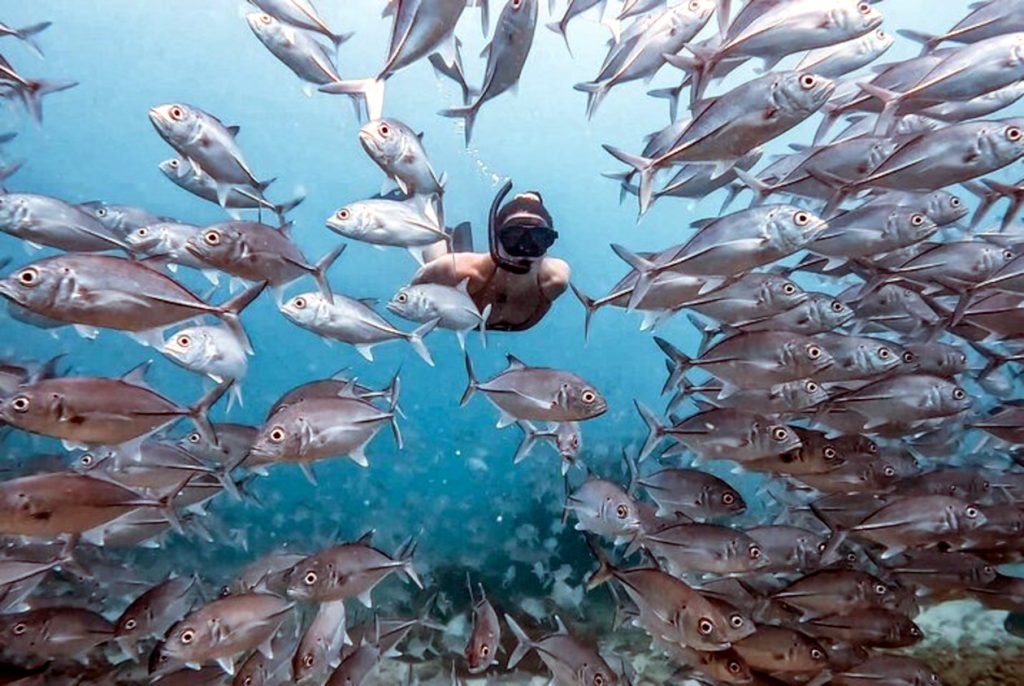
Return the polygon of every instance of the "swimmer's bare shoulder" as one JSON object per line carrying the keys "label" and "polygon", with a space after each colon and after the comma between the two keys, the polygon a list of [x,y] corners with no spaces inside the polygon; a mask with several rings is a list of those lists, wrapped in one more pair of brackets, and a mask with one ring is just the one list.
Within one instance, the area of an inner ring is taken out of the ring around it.
{"label": "swimmer's bare shoulder", "polygon": [[570,280],[571,272],[569,264],[563,260],[556,258],[544,258],[541,264],[541,269],[539,277],[539,284],[544,294],[549,301],[553,301],[565,291]]}
{"label": "swimmer's bare shoulder", "polygon": [[464,252],[447,254],[438,257],[422,266],[413,277],[412,284],[433,283],[451,286],[455,286],[466,278],[470,279],[469,288],[471,292],[483,287],[493,276],[496,266],[488,253],[476,253]]}

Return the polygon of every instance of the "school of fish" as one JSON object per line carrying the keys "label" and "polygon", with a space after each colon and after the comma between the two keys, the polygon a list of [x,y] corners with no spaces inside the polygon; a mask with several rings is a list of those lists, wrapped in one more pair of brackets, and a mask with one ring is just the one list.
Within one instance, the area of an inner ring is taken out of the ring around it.
{"label": "school of fish", "polygon": [[[1017,392],[1024,334],[1024,185],[993,176],[1024,157],[1024,119],[1000,113],[1024,97],[1024,0],[954,3],[963,17],[940,36],[882,26],[886,4],[858,0],[548,0],[390,0],[381,4],[392,36],[377,74],[340,74],[336,57],[352,34],[329,25],[308,0],[252,0],[243,20],[272,56],[302,81],[305,92],[346,96],[361,123],[358,142],[396,190],[339,207],[323,224],[336,246],[319,256],[303,251],[287,215],[304,200],[272,192],[273,179],[247,162],[238,128],[187,100],[153,104],[148,120],[170,150],[159,171],[187,193],[224,208],[226,219],[202,227],[134,207],[12,191],[18,162],[0,165],[0,230],[41,255],[8,254],[0,287],[7,309],[5,340],[24,327],[71,327],[86,338],[114,330],[208,381],[202,396],[180,400],[145,381],[150,362],[108,377],[73,374],[74,351],[52,360],[0,360],[0,422],[7,437],[24,432],[58,440],[66,451],[47,468],[0,481],[0,660],[5,684],[501,684],[535,673],[560,686],[673,683],[834,686],[934,686],[941,682],[932,667],[904,651],[926,639],[914,618],[939,603],[967,597],[1008,614],[1006,631],[1024,635],[1024,579],[1006,570],[1024,559],[1024,405]],[[389,77],[425,62],[457,86],[463,101],[437,114],[462,122],[467,146],[485,104],[515,89],[536,38],[550,39],[539,14],[568,47],[578,17],[600,18],[610,31],[607,56],[592,81],[577,84],[581,118],[594,118],[617,85],[676,70],[680,84],[650,92],[652,108],[668,100],[669,124],[653,133],[625,127],[607,149],[611,180],[587,180],[647,213],[652,206],[722,194],[721,211],[703,219],[678,206],[686,238],[657,250],[634,248],[643,232],[627,232],[610,248],[625,274],[600,298],[571,287],[586,317],[580,344],[605,306],[643,314],[643,331],[682,314],[701,339],[695,350],[654,332],[650,346],[664,354],[666,410],[635,402],[637,442],[622,449],[621,470],[601,477],[587,469],[582,427],[611,409],[601,391],[576,372],[509,355],[506,369],[484,374],[472,360],[476,334],[486,345],[488,310],[478,310],[464,288],[414,283],[390,295],[385,309],[332,289],[329,272],[353,241],[406,250],[421,264],[425,247],[453,243],[444,210],[447,176],[433,166],[416,126],[385,116]],[[652,681],[629,656],[601,651],[602,641],[551,611],[530,611],[462,570],[456,595],[416,561],[418,525],[396,550],[375,544],[373,533],[317,548],[286,548],[248,562],[223,589],[201,569],[182,570],[144,588],[119,583],[106,552],[171,539],[228,536],[202,522],[212,499],[249,500],[252,480],[295,468],[317,485],[316,464],[341,457],[373,470],[371,445],[383,430],[403,447],[400,373],[384,387],[365,387],[352,372],[296,382],[255,427],[211,419],[214,407],[241,405],[247,369],[261,360],[241,317],[257,298],[271,298],[281,312],[280,335],[313,335],[352,346],[370,363],[378,345],[407,346],[411,364],[434,364],[429,338],[452,331],[465,355],[464,405],[484,398],[495,407],[498,428],[516,427],[524,437],[508,468],[543,471],[572,531],[592,557],[586,579],[555,572],[551,592],[574,597],[581,613],[612,598],[615,619],[604,632],[635,633],[675,670],[671,681]],[[30,60],[0,58],[0,99],[40,123],[45,102],[76,82],[28,76]],[[489,37],[480,87],[468,84],[458,38],[476,13]],[[0,50],[42,57],[49,21],[16,29],[0,22]],[[373,601],[394,579],[405,581],[419,611],[403,620]],[[809,120],[811,137],[782,155],[762,156],[762,147]],[[897,62],[881,61],[897,40],[921,43],[920,56]],[[519,465],[538,445],[549,444],[559,460]],[[378,676],[397,657],[407,664],[400,676]],[[418,669],[430,658],[443,669]]]}

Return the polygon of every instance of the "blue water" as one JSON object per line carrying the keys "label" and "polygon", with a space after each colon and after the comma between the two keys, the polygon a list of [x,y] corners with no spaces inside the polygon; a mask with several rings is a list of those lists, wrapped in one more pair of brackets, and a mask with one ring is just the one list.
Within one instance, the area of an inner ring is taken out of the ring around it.
{"label": "blue water", "polygon": [[[305,192],[306,201],[291,214],[296,240],[313,260],[339,243],[323,223],[339,206],[378,193],[384,178],[357,141],[358,122],[346,97],[304,94],[301,82],[260,44],[242,18],[252,7],[234,0],[34,0],[0,1],[0,19],[14,27],[49,19],[55,23],[40,39],[47,56],[43,62],[8,40],[0,47],[25,74],[80,80],[79,87],[46,98],[41,128],[13,109],[0,112],[0,131],[20,131],[4,154],[28,161],[10,184],[11,190],[49,194],[74,202],[97,200],[138,206],[197,225],[226,219],[220,208],[187,194],[163,177],[156,164],[173,155],[146,118],[149,107],[168,102],[188,102],[242,128],[238,139],[257,177],[278,179],[268,195],[282,199]],[[383,385],[400,366],[406,449],[398,451],[386,430],[368,446],[369,470],[342,458],[317,465],[319,485],[310,485],[296,468],[280,466],[252,487],[264,507],[215,500],[210,515],[223,523],[215,542],[181,547],[171,564],[185,568],[204,559],[214,577],[284,541],[307,550],[335,535],[348,537],[376,527],[388,542],[417,534],[423,566],[467,566],[499,577],[531,547],[520,526],[536,526],[541,542],[557,529],[561,487],[558,457],[544,446],[515,469],[510,461],[521,434],[494,428],[497,412],[480,397],[463,409],[458,402],[466,381],[461,354],[451,333],[437,332],[426,340],[438,364],[429,368],[402,342],[379,346],[371,365],[345,344],[329,347],[315,336],[288,323],[264,296],[242,316],[257,351],[244,384],[244,408],[216,409],[215,419],[258,424],[271,404],[288,389],[347,367],[368,385]],[[606,49],[607,31],[588,17],[570,24],[573,59],[558,36],[541,26],[518,91],[484,106],[467,151],[460,127],[435,112],[459,103],[456,87],[439,81],[425,60],[388,81],[385,113],[421,131],[435,170],[447,173],[446,213],[450,224],[472,221],[478,248],[485,244],[486,211],[500,182],[510,176],[517,190],[540,189],[561,236],[550,253],[571,262],[574,282],[588,294],[603,295],[627,270],[607,245],[619,241],[637,250],[661,248],[689,237],[689,221],[718,212],[721,194],[692,207],[685,201],[664,198],[637,226],[634,197],[619,205],[617,186],[599,174],[620,168],[600,147],[607,142],[637,150],[642,136],[667,124],[667,106],[644,95],[646,89],[677,84],[678,72],[666,66],[651,84],[633,83],[615,88],[590,123],[584,116],[585,96],[571,86],[595,76]],[[486,349],[471,335],[470,351],[479,374],[488,376],[504,367],[507,352],[533,364],[573,370],[594,383],[610,401],[609,413],[584,425],[584,461],[597,472],[620,478],[619,451],[644,437],[632,400],[659,407],[664,357],[639,325],[639,316],[608,307],[596,316],[589,343],[583,341],[583,307],[567,292],[539,325],[527,332],[491,335]],[[153,358],[152,386],[183,403],[195,401],[204,382],[120,333],[107,331],[90,341],[65,328],[54,333],[0,318],[0,355],[41,360],[61,352],[75,374],[114,375]],[[382,1],[318,2],[328,25],[356,35],[340,49],[339,71],[346,79],[370,76],[384,63],[390,20],[379,17]],[[352,243],[330,276],[335,291],[387,301],[417,266],[404,251]],[[966,2],[882,2],[888,31],[903,27],[942,32],[966,11]],[[484,66],[478,13],[470,9],[458,29],[471,82],[479,83]],[[659,331],[685,350],[695,350],[698,337],[684,317],[676,317]],[[768,145],[768,155],[810,139],[819,117]],[[0,253],[20,265],[33,259],[16,239],[0,234]],[[9,459],[60,447],[41,439],[20,439]],[[900,39],[882,61],[894,61],[918,54],[918,45]],[[517,578],[527,577],[532,562],[518,562]],[[203,277],[191,273],[185,281],[202,291]],[[545,561],[557,568],[560,542]],[[135,553],[162,564],[168,563],[159,553]],[[750,79],[754,60],[733,78]],[[302,281],[288,292],[313,287]]]}

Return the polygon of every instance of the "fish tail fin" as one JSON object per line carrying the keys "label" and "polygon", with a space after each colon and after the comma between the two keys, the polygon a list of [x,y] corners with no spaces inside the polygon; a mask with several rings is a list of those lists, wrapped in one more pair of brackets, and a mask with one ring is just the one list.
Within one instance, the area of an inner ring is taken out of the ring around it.
{"label": "fish tail fin", "polygon": [[185,530],[175,507],[174,501],[188,485],[195,476],[191,473],[157,499],[158,507],[163,515],[171,525],[175,532],[183,534]]}
{"label": "fish tail fin", "polygon": [[469,106],[446,109],[439,112],[440,115],[449,118],[462,119],[464,123],[465,142],[468,148],[471,139],[476,117],[479,111],[480,100],[478,98],[477,102]]}
{"label": "fish tail fin", "polygon": [[878,136],[887,136],[894,122],[896,114],[904,95],[868,82],[857,82],[858,87],[869,95],[883,102],[883,108],[876,121],[874,134]]}
{"label": "fish tail fin", "polygon": [[692,359],[665,339],[655,336],[654,339],[657,344],[672,363],[673,368],[662,390],[663,393],[678,384],[692,364]]}
{"label": "fish tail fin", "polygon": [[367,79],[337,81],[320,86],[319,90],[326,93],[337,94],[344,94],[354,98],[360,98],[365,102],[368,116],[370,120],[380,119],[383,112],[385,89],[385,80],[381,78],[365,78]]}
{"label": "fish tail fin", "polygon": [[722,332],[722,329],[704,323],[697,317],[691,313],[687,313],[687,318],[690,322],[701,334],[701,340],[698,347],[698,356],[702,355],[708,348],[710,343],[716,336]]}
{"label": "fish tail fin", "polygon": [[722,57],[716,49],[688,43],[683,46],[693,55],[694,59],[690,71],[692,81],[691,94],[691,104],[697,103],[701,99],[711,79],[712,73]]}
{"label": "fish tail fin", "polygon": [[398,404],[398,375],[396,374],[392,381],[393,388],[389,385],[388,394],[388,410],[390,415],[389,422],[399,451],[404,448],[404,443],[398,420],[399,413]]}
{"label": "fish tail fin", "polygon": [[23,166],[24,162],[23,160],[18,160],[0,168],[0,192],[6,192],[5,187],[8,178],[14,175]]}
{"label": "fish tail fin", "polygon": [[467,351],[464,358],[467,375],[467,386],[460,400],[460,406],[465,406],[472,397],[478,386],[478,381],[475,375],[470,356]]}
{"label": "fish tail fin", "polygon": [[647,92],[650,97],[669,100],[670,118],[673,122],[677,120],[679,101],[681,94],[686,82],[682,82],[679,86],[666,88],[655,89]]}
{"label": "fish tail fin", "polygon": [[902,29],[897,31],[898,34],[922,45],[922,49],[921,56],[930,52],[942,41],[942,37],[919,31],[907,29]]}
{"label": "fish tail fin", "polygon": [[422,591],[424,587],[421,580],[413,564],[413,558],[417,545],[416,541],[414,537],[409,537],[396,552],[395,559],[402,563],[401,572]]}
{"label": "fish tail fin", "polygon": [[567,51],[572,59],[574,56],[567,35],[567,26],[568,14],[563,19],[557,22],[553,22],[546,24],[547,28],[553,31],[561,36],[565,44]]}
{"label": "fish tail fin", "polygon": [[343,44],[353,36],[355,32],[347,32],[343,33],[330,33],[328,37],[336,53],[342,44]]}
{"label": "fish tail fin", "polygon": [[257,180],[253,183],[253,187],[261,194],[267,190],[278,178],[274,177],[269,179],[263,180]]}
{"label": "fish tail fin", "polygon": [[587,94],[587,100],[586,115],[589,121],[592,118],[601,103],[607,95],[610,89],[608,82],[583,82],[575,84],[574,89]]}
{"label": "fish tail fin", "polygon": [[632,167],[639,173],[640,177],[638,195],[640,202],[640,215],[644,214],[650,206],[652,200],[654,175],[657,170],[656,160],[629,153],[605,143],[604,149],[615,158]]}
{"label": "fish tail fin", "polygon": [[42,123],[42,100],[43,96],[69,89],[78,85],[78,81],[62,80],[58,81],[44,80],[30,81],[29,86],[18,91],[23,101],[24,106],[37,123]]}
{"label": "fish tail fin", "polygon": [[267,286],[267,282],[261,282],[246,289],[226,302],[220,307],[218,316],[230,332],[242,346],[246,353],[252,354],[253,350],[250,340],[239,318],[239,314],[255,300]]}
{"label": "fish tail fin", "polygon": [[627,310],[632,311],[643,301],[653,284],[653,279],[657,276],[658,270],[654,263],[636,254],[619,244],[612,244],[612,249],[619,257],[630,265],[639,274],[627,305]]}
{"label": "fish tail fin", "polygon": [[518,464],[526,458],[532,450],[538,439],[537,429],[529,422],[525,421],[520,421],[515,424],[523,431],[524,436],[515,453],[513,463]]}
{"label": "fish tail fin", "polygon": [[343,243],[326,254],[314,265],[313,275],[318,285],[320,292],[329,303],[333,303],[333,293],[330,287],[327,277],[327,272],[344,252],[348,244]]}
{"label": "fish tail fin", "polygon": [[33,37],[52,25],[52,22],[46,21],[24,27],[16,31],[16,36],[26,44],[38,57],[43,58],[44,54],[41,48]]}
{"label": "fish tail fin", "polygon": [[215,431],[207,415],[212,408],[230,388],[234,384],[233,380],[226,380],[205,393],[196,404],[188,409],[188,414],[204,439],[214,446],[220,446]]}
{"label": "fish tail fin", "polygon": [[286,222],[286,214],[293,210],[305,200],[305,195],[299,195],[292,199],[281,204],[275,205],[274,204],[273,211],[282,225]]}
{"label": "fish tail fin", "polygon": [[585,308],[584,335],[585,341],[589,341],[589,335],[592,318],[600,306],[595,301],[580,290],[570,281],[569,286],[576,297]]}
{"label": "fish tail fin", "polygon": [[516,645],[508,661],[506,669],[512,670],[536,645],[528,636],[515,620],[509,615],[505,613],[504,617],[509,628],[512,632],[516,640]]}
{"label": "fish tail fin", "polygon": [[585,535],[587,545],[599,564],[599,568],[586,580],[585,584],[586,590],[590,591],[606,583],[614,577],[615,568],[612,565],[603,549],[598,546],[591,535]]}
{"label": "fish tail fin", "polygon": [[425,323],[408,334],[408,341],[418,355],[430,366],[435,366],[430,352],[424,343],[424,339],[438,324],[441,318],[435,318]]}
{"label": "fish tail fin", "polygon": [[85,578],[92,578],[94,575],[92,571],[76,554],[76,550],[81,538],[80,534],[72,534],[67,537],[53,562],[63,570]]}
{"label": "fish tail fin", "polygon": [[753,192],[755,197],[751,204],[754,205],[759,205],[776,190],[776,187],[766,184],[751,173],[742,169],[737,166],[733,168],[733,172],[742,183]]}
{"label": "fish tail fin", "polygon": [[385,397],[392,412],[396,412],[401,414],[401,409],[399,405],[399,399],[401,387],[400,376],[400,368],[395,371],[391,380],[385,390]]}
{"label": "fish tail fin", "polygon": [[634,400],[634,404],[648,429],[648,434],[638,456],[638,461],[642,461],[648,457],[654,450],[665,434],[665,429],[658,417],[639,401]]}

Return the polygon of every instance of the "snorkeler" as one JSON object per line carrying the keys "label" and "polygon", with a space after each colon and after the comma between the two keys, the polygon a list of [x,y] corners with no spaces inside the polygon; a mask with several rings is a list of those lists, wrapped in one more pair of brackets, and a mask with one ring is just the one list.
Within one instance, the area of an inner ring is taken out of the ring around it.
{"label": "snorkeler", "polygon": [[520,331],[531,328],[545,316],[552,304],[566,289],[570,276],[570,266],[563,260],[546,256],[546,252],[558,237],[550,214],[544,206],[542,196],[535,191],[519,194],[502,206],[502,202],[511,190],[512,182],[508,181],[499,191],[492,204],[489,216],[489,253],[456,252],[435,256],[415,274],[411,284],[432,283],[454,286],[468,278],[468,292],[481,311],[490,304],[491,310],[486,326],[489,330]]}

